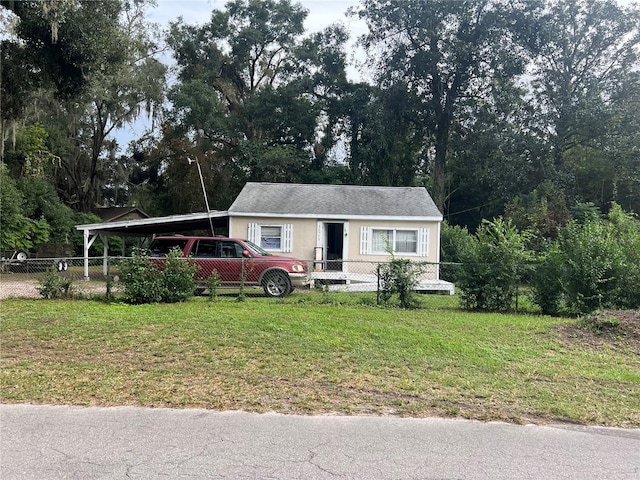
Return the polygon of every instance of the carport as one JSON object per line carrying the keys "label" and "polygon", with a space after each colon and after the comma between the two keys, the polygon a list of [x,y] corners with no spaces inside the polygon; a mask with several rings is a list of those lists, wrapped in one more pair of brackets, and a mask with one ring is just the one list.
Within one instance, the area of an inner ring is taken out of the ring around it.
{"label": "carport", "polygon": [[83,232],[83,240],[84,278],[89,279],[89,249],[99,237],[103,243],[103,274],[108,275],[109,237],[114,236],[152,237],[161,234],[179,234],[196,231],[206,231],[209,236],[216,232],[226,235],[229,230],[229,218],[228,211],[211,211],[206,212],[176,215],[110,222],[78,225],[75,228]]}

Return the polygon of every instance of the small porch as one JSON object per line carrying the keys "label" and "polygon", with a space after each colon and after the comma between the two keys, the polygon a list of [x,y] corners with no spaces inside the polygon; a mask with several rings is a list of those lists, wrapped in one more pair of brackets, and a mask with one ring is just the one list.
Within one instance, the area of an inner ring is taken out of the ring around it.
{"label": "small porch", "polygon": [[[378,290],[378,276],[374,273],[357,273],[342,271],[311,271],[310,278],[310,284],[312,288],[316,283],[323,284],[331,291],[354,292],[374,292]],[[454,295],[455,291],[455,286],[453,283],[438,279],[429,278],[422,276],[418,281],[415,291],[422,293],[445,293],[449,295]]]}

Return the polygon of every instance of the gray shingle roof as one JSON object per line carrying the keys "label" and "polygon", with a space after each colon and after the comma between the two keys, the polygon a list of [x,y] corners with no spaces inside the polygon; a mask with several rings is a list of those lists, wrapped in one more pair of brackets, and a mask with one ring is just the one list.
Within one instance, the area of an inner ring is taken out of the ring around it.
{"label": "gray shingle roof", "polygon": [[427,191],[421,187],[391,187],[369,186],[303,184],[267,183],[247,183],[229,209],[230,215],[244,213],[313,216],[331,215],[352,216],[406,217],[433,217],[442,218],[442,214],[437,208]]}

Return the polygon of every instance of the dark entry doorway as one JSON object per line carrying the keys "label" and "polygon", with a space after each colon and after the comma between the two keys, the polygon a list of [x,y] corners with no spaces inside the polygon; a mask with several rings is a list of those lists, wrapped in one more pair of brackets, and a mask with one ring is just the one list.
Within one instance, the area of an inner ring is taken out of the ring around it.
{"label": "dark entry doorway", "polygon": [[327,254],[326,261],[326,270],[337,271],[341,271],[343,267],[342,263],[344,248],[344,223],[325,223],[326,235]]}

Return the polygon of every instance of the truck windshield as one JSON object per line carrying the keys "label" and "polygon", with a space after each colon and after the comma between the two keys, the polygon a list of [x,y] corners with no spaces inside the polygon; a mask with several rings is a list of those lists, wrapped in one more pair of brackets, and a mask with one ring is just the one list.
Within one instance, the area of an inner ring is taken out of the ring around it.
{"label": "truck windshield", "polygon": [[261,247],[249,241],[245,240],[243,242],[248,248],[251,252],[257,255],[262,256],[271,256],[272,254],[268,252]]}

